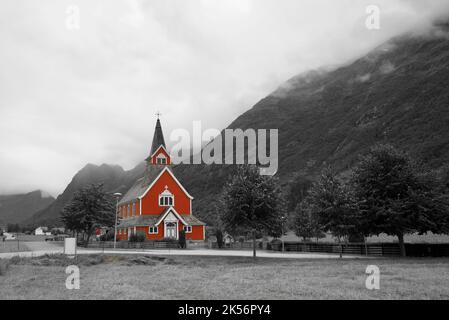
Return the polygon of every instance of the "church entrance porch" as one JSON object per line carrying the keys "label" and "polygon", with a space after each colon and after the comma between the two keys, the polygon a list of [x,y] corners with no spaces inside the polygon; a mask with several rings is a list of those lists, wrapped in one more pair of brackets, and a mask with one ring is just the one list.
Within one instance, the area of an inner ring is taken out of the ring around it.
{"label": "church entrance porch", "polygon": [[178,223],[179,223],[177,218],[171,211],[165,218],[163,221],[164,225],[164,238],[177,239],[175,240],[179,239],[179,232]]}

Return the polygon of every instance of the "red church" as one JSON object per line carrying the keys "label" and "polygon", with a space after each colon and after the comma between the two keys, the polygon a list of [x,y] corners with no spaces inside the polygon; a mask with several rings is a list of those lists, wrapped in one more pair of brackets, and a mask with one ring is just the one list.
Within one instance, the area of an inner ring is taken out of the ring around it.
{"label": "red church", "polygon": [[193,198],[183,186],[170,169],[171,159],[166,147],[160,121],[158,118],[156,125],[150,155],[146,160],[146,168],[144,176],[136,181],[135,183],[119,202],[119,211],[120,223],[117,228],[117,239],[126,240],[134,233],[144,233],[147,240],[172,239],[179,239],[180,230],[185,230],[186,240],[205,240],[205,224],[192,215],[192,204]]}

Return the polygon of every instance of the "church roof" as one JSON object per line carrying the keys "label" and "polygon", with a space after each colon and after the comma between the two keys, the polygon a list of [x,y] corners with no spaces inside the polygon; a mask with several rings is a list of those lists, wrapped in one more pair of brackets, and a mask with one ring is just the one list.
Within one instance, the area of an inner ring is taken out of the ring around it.
{"label": "church roof", "polygon": [[185,221],[190,225],[206,225],[206,224],[195,217],[196,216],[190,215],[185,215],[187,216],[182,216]]}
{"label": "church roof", "polygon": [[127,192],[119,202],[119,206],[133,201],[137,199],[145,193],[145,192],[162,171],[165,168],[161,166],[149,166],[145,172],[145,176],[137,180],[131,188]]}
{"label": "church roof", "polygon": [[163,165],[151,165],[146,167],[145,176],[137,180],[134,184],[123,197],[119,202],[118,205],[123,205],[134,201],[145,195],[149,190],[152,185],[157,181],[159,177],[166,169],[169,173],[185,194],[185,195],[191,199],[193,198],[176,178],[168,167]]}
{"label": "church roof", "polygon": [[166,148],[165,142],[162,130],[161,124],[159,119],[157,119],[152,145],[150,155],[153,155],[156,151],[161,145],[165,147],[163,148]]}
{"label": "church roof", "polygon": [[[172,208],[169,208],[159,215],[142,215],[122,220],[121,221],[117,228],[125,228],[141,226],[153,226],[165,215],[167,211]],[[187,224],[192,226],[199,225],[206,225],[195,217],[191,215],[179,215]]]}
{"label": "church roof", "polygon": [[139,226],[151,226],[155,224],[158,220],[159,219],[159,215],[141,215],[136,217],[125,219],[120,221],[120,224],[116,227],[119,228],[125,228]]}

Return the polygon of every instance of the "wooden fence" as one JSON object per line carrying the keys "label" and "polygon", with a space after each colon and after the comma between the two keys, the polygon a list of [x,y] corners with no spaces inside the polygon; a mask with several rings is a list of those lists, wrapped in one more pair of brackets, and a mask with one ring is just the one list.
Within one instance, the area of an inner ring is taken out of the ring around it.
{"label": "wooden fence", "polygon": [[[257,249],[265,249],[275,251],[298,252],[323,253],[328,253],[349,255],[372,256],[385,257],[400,256],[400,250],[398,243],[369,243],[365,245],[364,243],[346,243],[342,244],[334,243],[321,243],[283,242],[279,241],[267,242],[257,241]],[[414,257],[449,257],[449,244],[413,244],[405,243],[407,256]],[[180,247],[177,241],[154,241],[136,242],[120,241],[116,243],[116,249],[175,249]],[[252,242],[235,242],[226,245],[221,249],[246,250],[252,250]],[[217,242],[202,242],[198,243],[187,244],[187,248],[207,248],[218,249]],[[111,249],[115,246],[113,242],[98,242],[89,243],[89,248],[106,249]]]}
{"label": "wooden fence", "polygon": [[[241,242],[223,243],[223,245],[221,249],[243,250],[248,250],[253,248],[253,242],[251,241],[247,241],[245,242]],[[218,245],[217,242],[210,242],[208,246],[210,248],[214,249],[218,249]],[[262,242],[257,240],[256,245],[258,249],[260,249],[265,248],[262,246],[264,246]]]}
{"label": "wooden fence", "polygon": [[[340,252],[343,254],[377,256],[400,256],[400,251],[398,243],[369,243],[365,245],[364,243],[346,243],[342,244],[332,243],[313,243],[291,242],[284,242],[276,241],[267,244],[267,249],[277,251],[309,252],[316,253],[330,253],[339,254]],[[409,244],[405,244],[407,256],[414,257],[449,257],[449,244]]]}
{"label": "wooden fence", "polygon": [[[284,242],[284,251],[304,252],[319,253],[330,253],[339,254],[340,252],[343,254],[363,255],[376,256],[396,256],[400,255],[398,244],[366,244],[355,244],[319,243]],[[282,251],[282,242],[275,242],[268,245],[268,249],[276,251]]]}
{"label": "wooden fence", "polygon": [[[174,249],[179,248],[178,242],[166,241],[153,241],[137,242],[120,241],[116,242],[116,249]],[[89,243],[88,248],[109,249],[114,249],[114,242],[108,242],[98,241],[96,242]]]}

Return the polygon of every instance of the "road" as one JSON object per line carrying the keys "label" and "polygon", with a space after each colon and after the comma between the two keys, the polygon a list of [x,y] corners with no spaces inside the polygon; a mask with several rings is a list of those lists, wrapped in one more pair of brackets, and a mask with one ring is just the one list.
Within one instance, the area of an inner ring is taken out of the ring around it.
{"label": "road", "polygon": [[[77,254],[107,254],[114,255],[118,254],[139,255],[162,255],[185,256],[218,256],[241,257],[252,257],[252,251],[234,250],[194,249],[196,250],[169,249],[147,250],[104,250],[77,248]],[[28,242],[26,244],[30,250],[25,252],[16,252],[0,253],[0,259],[7,259],[15,256],[26,257],[34,257],[49,254],[63,254],[63,248],[55,244],[43,242]],[[257,256],[261,258],[292,259],[333,259],[340,258],[338,254],[303,253],[278,252],[266,251],[258,251]],[[347,259],[366,258],[365,256],[344,255],[343,258]]]}

